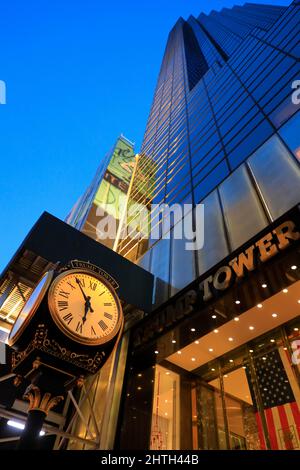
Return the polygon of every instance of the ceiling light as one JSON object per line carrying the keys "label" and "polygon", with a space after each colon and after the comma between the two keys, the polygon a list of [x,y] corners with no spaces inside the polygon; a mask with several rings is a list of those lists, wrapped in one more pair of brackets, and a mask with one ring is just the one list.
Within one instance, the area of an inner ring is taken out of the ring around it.
{"label": "ceiling light", "polygon": [[196,331],[195,328],[191,328],[191,332],[195,332]]}
{"label": "ceiling light", "polygon": [[231,359],[228,361],[231,363],[235,362]]}
{"label": "ceiling light", "polygon": [[237,301],[236,299],[235,304],[239,305],[241,303],[238,299]]}
{"label": "ceiling light", "polygon": [[142,374],[140,373],[139,372],[138,377],[142,377]]}
{"label": "ceiling light", "polygon": [[168,414],[169,413],[165,412],[165,416],[168,416]]}
{"label": "ceiling light", "polygon": [[137,387],[138,390],[142,390],[142,387],[138,386],[140,387]]}
{"label": "ceiling light", "polygon": [[273,318],[277,318],[278,315],[275,313],[273,313],[272,316]]}
{"label": "ceiling light", "polygon": [[299,305],[300,303],[300,299],[296,302],[298,302]]}
{"label": "ceiling light", "polygon": [[219,331],[220,330],[216,329],[215,328],[214,333],[218,333]]}
{"label": "ceiling light", "polygon": [[213,352],[213,348],[209,348],[209,352]]}
{"label": "ceiling light", "polygon": [[273,343],[276,341],[273,339],[271,339],[270,342]]}
{"label": "ceiling light", "polygon": [[216,315],[212,315],[212,319],[216,319],[218,317]]}
{"label": "ceiling light", "polygon": [[166,375],[170,375],[170,372],[166,372]]}
{"label": "ceiling light", "polygon": [[159,354],[159,350],[158,352],[156,349],[155,354]]}
{"label": "ceiling light", "polygon": [[196,339],[195,344],[197,344],[198,346],[199,342],[198,339],[197,341]]}
{"label": "ceiling light", "polygon": [[227,374],[222,377],[226,378],[228,377],[228,376]]}
{"label": "ceiling light", "polygon": [[246,366],[241,367],[244,369],[246,369]]}
{"label": "ceiling light", "polygon": [[267,288],[267,284],[262,284],[262,288]]}
{"label": "ceiling light", "polygon": [[258,308],[262,308],[263,306],[260,302],[257,306]]}
{"label": "ceiling light", "polygon": [[299,328],[297,327],[295,327],[294,330],[294,331],[298,332],[296,331],[299,331]]}
{"label": "ceiling light", "polygon": [[231,342],[234,340],[232,339],[234,338],[230,337],[227,339]]}
{"label": "ceiling light", "polygon": [[178,351],[177,354],[181,355],[183,353],[180,351]]}
{"label": "ceiling light", "polygon": [[176,340],[172,340],[172,343],[175,344],[176,344]]}
{"label": "ceiling light", "polygon": [[282,292],[284,293],[288,293],[288,289],[285,288],[285,290],[284,288]]}
{"label": "ceiling light", "polygon": [[212,368],[211,371],[215,371],[215,368]]}
{"label": "ceiling light", "polygon": [[[7,422],[7,425],[13,428],[20,429],[23,431],[24,427],[25,429],[25,424],[18,421],[14,421],[13,419],[9,419]],[[45,431],[40,431],[40,436],[44,436],[45,435]]]}
{"label": "ceiling light", "polygon": [[254,352],[253,349],[250,349],[249,352],[252,353]]}
{"label": "ceiling light", "polygon": [[238,322],[239,321],[239,317],[235,317],[234,320],[234,321]]}
{"label": "ceiling light", "polygon": [[254,327],[253,326],[249,326],[249,330],[254,330]]}
{"label": "ceiling light", "polygon": [[191,359],[194,363],[196,360],[196,358],[192,357]]}
{"label": "ceiling light", "polygon": [[285,352],[287,349],[287,347],[284,347]]}
{"label": "ceiling light", "polygon": [[265,357],[262,358],[264,361],[268,359]]}
{"label": "ceiling light", "polygon": [[296,265],[292,265],[291,268],[291,270],[296,270],[297,268],[297,266]]}
{"label": "ceiling light", "polygon": [[169,400],[165,399],[165,403],[168,403],[168,401]]}
{"label": "ceiling light", "polygon": [[25,426],[25,424],[12,420],[8,420],[10,421],[7,421],[7,425],[11,427],[13,427],[17,429],[24,430]]}

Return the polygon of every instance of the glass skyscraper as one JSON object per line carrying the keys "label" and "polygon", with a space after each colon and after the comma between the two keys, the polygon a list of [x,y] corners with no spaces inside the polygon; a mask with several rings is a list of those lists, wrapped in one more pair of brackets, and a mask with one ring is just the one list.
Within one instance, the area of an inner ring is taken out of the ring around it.
{"label": "glass skyscraper", "polygon": [[[121,220],[128,233],[115,242],[114,250],[154,274],[153,308],[151,312],[138,313],[139,322],[130,320],[121,346],[122,358],[117,359],[118,367],[126,366],[125,372],[116,377],[113,394],[119,415],[110,445],[122,449],[192,449],[196,450],[239,449],[300,449],[300,361],[297,347],[300,327],[300,262],[299,251],[300,229],[300,102],[298,89],[300,76],[300,3],[295,1],[287,7],[248,3],[244,5],[178,20],[169,35],[143,141],[127,196],[127,208],[138,208],[133,216]],[[201,203],[204,207],[204,243],[202,249],[186,250],[187,237],[175,237],[177,226],[184,221],[175,218],[167,229],[164,225],[169,206],[189,204],[189,210],[180,215],[192,227],[197,229],[196,206]],[[105,386],[108,371],[103,371],[98,388]],[[97,409],[99,391],[92,402]],[[153,227],[160,236],[152,237]]]}
{"label": "glass skyscraper", "polygon": [[[68,433],[56,448],[80,449],[229,450],[300,450],[300,100],[300,1],[292,1],[288,7],[248,3],[244,5],[178,20],[169,35],[140,152],[136,156],[133,143],[121,136],[102,162],[92,183],[66,219],[67,223],[122,255],[127,261],[105,249],[126,265],[125,276],[133,262],[153,274],[155,288],[140,288],[141,297],[153,298],[152,308],[137,306],[121,298],[125,319],[124,334],[116,350],[99,373],[91,378],[86,386],[90,394],[81,396],[79,417],[68,410],[60,427]],[[7,333],[25,301],[41,274],[58,261],[29,249],[16,264],[14,276],[8,271],[0,286],[0,317]],[[200,203],[203,211],[204,245],[187,250],[188,234],[178,237],[178,227],[184,222],[195,231],[199,223],[197,212]],[[116,233],[105,240],[98,224],[108,216],[116,221]],[[189,208],[165,225],[169,207]],[[139,291],[128,274],[128,281],[134,292]],[[81,238],[100,248],[97,244],[79,234]],[[118,262],[113,269],[119,274]]]}
{"label": "glass skyscraper", "polygon": [[[204,247],[193,251],[186,250],[185,240],[175,237],[176,224],[172,227],[169,236],[161,229],[161,240],[146,238],[142,234],[120,241],[118,252],[155,274],[153,312],[132,328],[120,423],[115,444],[122,448],[183,449],[300,449],[300,361],[295,360],[300,314],[299,204],[300,200],[300,104],[293,94],[300,76],[300,3],[294,0],[288,7],[246,3],[242,6],[178,20],[169,35],[142,146],[130,199],[150,207],[154,204],[204,204]],[[154,225],[163,225],[164,212],[154,216]],[[184,216],[196,226],[195,210]],[[283,246],[276,237],[280,232],[288,240]]]}
{"label": "glass skyscraper", "polygon": [[[202,274],[277,218],[300,200],[299,157],[299,141],[296,136],[299,132],[299,105],[292,102],[292,83],[300,77],[299,54],[299,39],[300,31],[299,2],[294,1],[289,7],[283,7],[248,3],[218,12],[212,11],[209,15],[201,14],[196,18],[191,15],[187,21],[180,18],[169,35],[141,150],[137,172],[130,198],[141,203],[146,200],[156,204],[190,203],[194,205],[202,202],[205,207],[205,245],[203,250],[193,253],[184,250],[182,240],[173,240],[147,241],[137,238],[135,244],[123,242],[119,247],[119,253],[149,269],[159,278],[156,295],[156,304],[160,304],[195,278]],[[155,179],[148,179],[148,160],[155,162]],[[140,190],[144,183],[144,196]],[[179,269],[184,264],[185,270]]]}

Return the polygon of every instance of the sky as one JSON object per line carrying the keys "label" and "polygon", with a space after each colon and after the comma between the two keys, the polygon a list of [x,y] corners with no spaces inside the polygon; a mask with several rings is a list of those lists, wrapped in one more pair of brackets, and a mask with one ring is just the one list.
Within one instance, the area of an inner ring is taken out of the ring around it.
{"label": "sky", "polygon": [[[31,228],[43,212],[48,211],[63,221],[73,205],[89,184],[101,160],[121,133],[136,143],[136,152],[140,147],[169,31],[180,16],[186,19],[192,14],[197,17],[201,12],[208,13],[212,10],[245,3],[241,1],[215,0],[29,0],[0,0],[0,79],[6,83],[6,105],[0,105],[0,272],[3,270]],[[257,3],[290,4],[288,0],[257,1]]]}

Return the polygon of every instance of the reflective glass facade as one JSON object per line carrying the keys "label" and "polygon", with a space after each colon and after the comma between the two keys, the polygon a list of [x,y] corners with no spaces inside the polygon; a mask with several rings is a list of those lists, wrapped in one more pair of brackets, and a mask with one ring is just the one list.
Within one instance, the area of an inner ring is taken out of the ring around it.
{"label": "reflective glass facade", "polygon": [[[127,202],[127,197],[135,165],[134,144],[121,135],[117,140],[114,146],[107,154],[102,161],[91,184],[83,195],[75,205],[65,221],[90,237],[104,244],[110,248],[114,248],[115,239]],[[109,227],[107,220],[111,222]]]}
{"label": "reflective glass facade", "polygon": [[[114,368],[122,369],[110,383],[103,370],[93,398],[93,405],[103,412],[102,438],[107,428],[111,431],[109,444],[104,440],[103,448],[137,449],[252,450],[300,450],[300,364],[291,360],[299,340],[300,297],[299,218],[300,184],[300,105],[292,101],[293,81],[300,79],[300,3],[294,0],[289,7],[250,4],[178,20],[169,36],[140,153],[128,197],[128,206],[152,211],[154,204],[191,204],[190,210],[183,217],[197,226],[196,204],[204,204],[204,246],[190,251],[186,249],[186,239],[175,236],[180,220],[171,221],[168,237],[150,238],[146,220],[141,222],[139,211],[130,224],[125,220],[129,234],[116,245],[117,252],[155,275],[152,312],[131,312],[120,348],[122,358],[116,357]],[[275,243],[276,226],[294,216],[295,232],[285,252],[280,247],[280,240]],[[227,284],[226,277],[234,268],[244,270],[244,264],[250,266],[245,276]],[[109,415],[113,396],[115,428],[105,427],[105,414]],[[107,386],[109,398],[105,407],[97,405],[102,392]],[[214,294],[206,302],[203,298],[205,280]],[[164,215],[156,214],[154,225],[163,226]],[[251,263],[251,252],[258,258]]]}
{"label": "reflective glass facade", "polygon": [[[299,54],[300,14],[299,2],[292,2],[289,7],[249,4],[212,12],[208,15],[202,14],[197,18],[192,16],[186,21],[180,18],[170,33],[158,80],[143,142],[136,176],[130,196],[133,201],[150,204],[201,203],[205,204],[205,247],[191,258],[176,244],[169,240],[158,241],[145,239],[145,234],[136,235],[134,244],[125,240],[119,244],[118,253],[144,266],[142,258],[147,249],[147,265],[151,272],[158,277],[156,305],[166,300],[177,291],[177,262],[170,262],[161,273],[161,258],[155,254],[160,251],[159,244],[164,245],[162,249],[166,259],[186,259],[187,275],[180,285],[187,284],[192,277],[203,273],[300,200],[299,146],[299,105],[292,103],[292,84],[300,74]],[[244,218],[245,210],[250,216]],[[157,225],[162,222],[157,216]],[[143,186],[148,189],[143,193]]]}
{"label": "reflective glass facade", "polygon": [[[294,210],[299,214],[300,188],[300,105],[292,101],[293,81],[300,78],[299,46],[300,26],[300,3],[294,0],[289,7],[250,4],[179,20],[170,33],[145,134],[138,166],[139,184],[149,184],[144,160],[155,162],[155,178],[148,192],[148,203],[190,203],[194,208],[185,217],[197,223],[195,205],[204,204],[204,247],[192,251],[186,250],[185,239],[176,239],[176,221],[171,228],[169,237],[158,240],[135,237],[135,247],[123,241],[119,246],[119,252],[154,274],[153,312],[132,328],[118,430],[115,445],[121,449],[186,450],[300,450],[300,363],[294,356],[299,339],[300,315],[299,284],[300,280],[299,235],[293,247],[264,266],[260,262],[250,267],[249,275],[235,283],[226,280],[231,268],[241,259],[248,263],[249,247],[259,234],[270,233],[254,246],[269,249],[274,227]],[[217,297],[204,302],[206,280]],[[134,183],[130,198],[138,201],[138,192]],[[163,226],[163,215],[154,221]]]}

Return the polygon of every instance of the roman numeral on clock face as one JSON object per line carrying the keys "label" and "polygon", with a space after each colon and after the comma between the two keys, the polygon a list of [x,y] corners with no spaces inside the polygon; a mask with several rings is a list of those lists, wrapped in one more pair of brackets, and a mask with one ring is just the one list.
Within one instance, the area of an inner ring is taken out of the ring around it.
{"label": "roman numeral on clock face", "polygon": [[110,306],[113,304],[110,302],[108,303],[104,303],[104,306]]}
{"label": "roman numeral on clock face", "polygon": [[73,319],[73,315],[70,313],[66,314],[64,317],[63,315],[63,319],[66,323],[70,324],[71,323]]}
{"label": "roman numeral on clock face", "polygon": [[89,286],[91,290],[95,291],[97,287],[97,284],[90,281],[90,286]]}
{"label": "roman numeral on clock face", "polygon": [[91,328],[91,333],[92,335],[97,336],[97,334],[94,329],[92,325]]}
{"label": "roman numeral on clock face", "polygon": [[83,323],[82,322],[78,322],[76,329],[76,332],[82,334]]}
{"label": "roman numeral on clock face", "polygon": [[108,327],[104,321],[102,320],[100,320],[98,324],[99,324],[100,327],[104,332]]}
{"label": "roman numeral on clock face", "polygon": [[113,319],[113,315],[109,313],[105,312],[104,315],[105,317],[111,320]]}
{"label": "roman numeral on clock face", "polygon": [[61,311],[66,310],[68,307],[68,301],[63,301],[59,300],[58,303],[58,307],[60,312]]}
{"label": "roman numeral on clock face", "polygon": [[71,293],[61,290],[60,289],[59,294],[60,296],[65,298],[68,299],[70,294]]}

